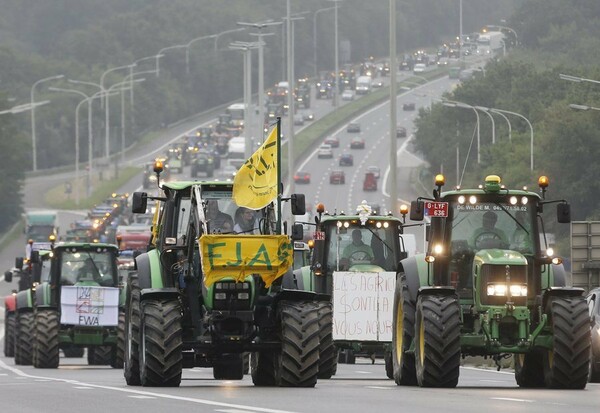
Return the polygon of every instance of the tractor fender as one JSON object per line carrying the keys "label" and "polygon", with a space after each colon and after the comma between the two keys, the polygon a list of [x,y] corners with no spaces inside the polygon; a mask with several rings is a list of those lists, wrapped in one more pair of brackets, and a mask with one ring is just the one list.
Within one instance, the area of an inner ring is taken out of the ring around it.
{"label": "tractor fender", "polygon": [[417,262],[416,257],[410,257],[401,261],[399,267],[398,271],[405,274],[408,291],[411,302],[417,303],[416,302],[418,294],[421,284],[419,275],[419,271]]}
{"label": "tractor fender", "polygon": [[543,291],[542,296],[542,308],[543,310],[547,308],[548,303],[552,297],[578,297],[583,296],[585,292],[583,288],[575,287],[551,287]]}
{"label": "tractor fender", "polygon": [[[550,269],[553,281],[553,287],[567,287],[567,275],[565,270],[563,264],[558,264],[556,265],[550,265]],[[546,286],[549,287],[551,286]]]}
{"label": "tractor fender", "polygon": [[31,296],[30,290],[25,290],[18,292],[15,298],[17,311],[32,310],[33,306]]}
{"label": "tractor fender", "polygon": [[428,286],[423,287],[419,288],[417,297],[426,295],[449,296],[456,296],[456,291],[453,287],[440,286],[436,286],[432,287]]}
{"label": "tractor fender", "polygon": [[7,296],[4,299],[6,311],[9,312],[14,312],[16,309],[16,294],[11,294]]}
{"label": "tractor fender", "polygon": [[51,294],[51,289],[49,283],[42,283],[36,287],[35,292],[35,299],[36,307],[49,307],[52,305]]}
{"label": "tractor fender", "polygon": [[140,289],[151,288],[163,288],[165,284],[162,278],[162,273],[160,263],[160,258],[158,250],[154,249],[136,257],[136,265]]}
{"label": "tractor fender", "polygon": [[178,298],[180,295],[179,289],[173,287],[171,288],[147,288],[141,289],[140,294],[140,300],[142,301],[150,299],[173,298]]}

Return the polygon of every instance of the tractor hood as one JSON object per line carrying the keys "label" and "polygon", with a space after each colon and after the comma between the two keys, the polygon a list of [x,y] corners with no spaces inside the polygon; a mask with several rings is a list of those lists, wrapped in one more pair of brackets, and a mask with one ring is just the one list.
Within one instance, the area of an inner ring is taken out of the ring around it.
{"label": "tractor hood", "polygon": [[489,264],[494,265],[527,265],[527,260],[521,253],[513,250],[495,249],[485,249],[479,251],[475,254],[474,261],[475,265]]}

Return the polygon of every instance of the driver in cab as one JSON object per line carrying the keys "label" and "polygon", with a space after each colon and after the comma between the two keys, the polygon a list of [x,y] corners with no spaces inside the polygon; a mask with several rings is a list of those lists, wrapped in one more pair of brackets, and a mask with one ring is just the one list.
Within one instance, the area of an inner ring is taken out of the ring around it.
{"label": "driver in cab", "polygon": [[475,230],[470,240],[470,245],[475,247],[475,249],[498,248],[505,248],[508,244],[508,239],[504,231],[495,227],[498,217],[493,211],[488,211],[483,214],[482,227]]}
{"label": "driver in cab", "polygon": [[340,260],[340,269],[347,270],[350,266],[355,264],[370,263],[374,260],[374,254],[372,248],[362,241],[362,233],[360,229],[354,229],[352,232],[352,243],[346,246],[343,251]]}

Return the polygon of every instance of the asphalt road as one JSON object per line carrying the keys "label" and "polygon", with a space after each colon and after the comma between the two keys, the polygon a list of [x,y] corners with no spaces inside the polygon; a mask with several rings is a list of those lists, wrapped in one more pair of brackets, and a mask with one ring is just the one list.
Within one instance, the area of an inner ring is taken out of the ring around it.
{"label": "asphalt road", "polygon": [[339,365],[338,374],[329,380],[320,380],[314,389],[278,388],[254,387],[249,375],[240,381],[218,381],[213,379],[211,369],[185,369],[180,388],[150,388],[126,386],[121,370],[95,366],[91,367],[83,364],[85,359],[61,359],[59,369],[45,370],[13,365],[12,360],[0,358],[0,396],[4,410],[22,413],[41,412],[90,413],[112,411],[143,411],[147,413],[173,411],[243,413],[257,412],[278,413],[305,412],[343,412],[347,413],[371,411],[384,412],[401,411],[413,413],[438,411],[464,413],[485,411],[489,413],[526,412],[563,413],[568,409],[578,412],[597,412],[600,398],[600,385],[591,383],[585,391],[551,391],[543,389],[521,389],[516,386],[513,372],[462,368],[459,384],[456,389],[433,389],[396,386],[394,382],[385,378],[382,361],[378,360],[376,365],[371,365],[368,359],[358,359],[356,365]]}

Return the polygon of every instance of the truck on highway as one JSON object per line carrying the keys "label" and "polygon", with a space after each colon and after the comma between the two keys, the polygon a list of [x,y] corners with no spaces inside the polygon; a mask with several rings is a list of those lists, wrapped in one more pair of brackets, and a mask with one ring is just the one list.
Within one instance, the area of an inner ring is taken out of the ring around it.
{"label": "truck on highway", "polygon": [[41,211],[30,211],[25,214],[25,218],[26,222],[25,229],[26,238],[34,241],[35,242],[48,242],[50,236],[52,235],[58,240],[59,230],[57,220],[57,211],[49,210],[43,210]]}
{"label": "truck on highway", "polygon": [[371,91],[372,87],[372,77],[370,76],[359,76],[356,81],[356,88],[355,90],[357,95],[360,94],[367,94]]}
{"label": "truck on highway", "polygon": [[483,34],[480,34],[477,40],[477,50],[479,54],[492,54],[496,53],[500,51],[505,47],[504,45],[505,37],[504,33],[497,31],[491,31]]}

